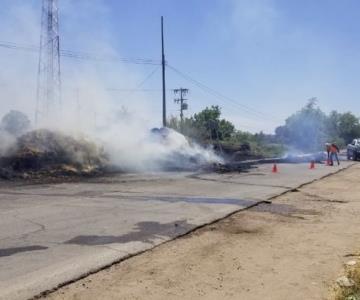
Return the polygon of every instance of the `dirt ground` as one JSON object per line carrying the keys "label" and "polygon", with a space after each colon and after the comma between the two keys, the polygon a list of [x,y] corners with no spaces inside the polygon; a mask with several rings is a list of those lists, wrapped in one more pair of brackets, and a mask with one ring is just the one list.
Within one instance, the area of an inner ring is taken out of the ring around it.
{"label": "dirt ground", "polygon": [[346,170],[274,199],[272,204],[263,204],[248,210],[237,213],[228,218],[198,230],[186,236],[162,245],[154,249],[115,265],[110,268],[87,277],[47,295],[45,299],[216,299],[330,299],[335,280],[342,275],[344,263],[351,259],[351,253],[356,253],[360,248],[360,186],[359,181],[360,163]]}

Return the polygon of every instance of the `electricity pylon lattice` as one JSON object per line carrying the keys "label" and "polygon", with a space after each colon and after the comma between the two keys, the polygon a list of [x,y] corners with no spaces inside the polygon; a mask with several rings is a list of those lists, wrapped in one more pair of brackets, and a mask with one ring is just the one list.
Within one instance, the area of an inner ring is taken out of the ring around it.
{"label": "electricity pylon lattice", "polygon": [[60,49],[59,26],[58,0],[43,0],[42,3],[41,24],[40,47],[38,70],[37,95],[35,118],[35,123],[51,119],[56,116],[59,116],[61,109],[61,83],[60,60]]}

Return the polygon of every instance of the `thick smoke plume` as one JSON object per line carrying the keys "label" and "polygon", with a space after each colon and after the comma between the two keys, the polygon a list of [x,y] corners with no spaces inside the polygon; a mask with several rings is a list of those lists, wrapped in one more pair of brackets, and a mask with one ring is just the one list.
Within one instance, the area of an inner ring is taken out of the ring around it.
{"label": "thick smoke plume", "polygon": [[[158,127],[161,115],[161,98],[157,95],[153,96],[133,94],[131,95],[114,92],[111,88],[136,88],[138,84],[148,77],[154,66],[125,65],[116,62],[116,58],[122,56],[119,50],[113,47],[114,37],[110,35],[107,27],[108,11],[104,1],[63,1],[59,1],[61,48],[77,51],[93,52],[113,58],[111,62],[75,61],[61,56],[62,88],[62,108],[57,118],[42,117],[39,124],[34,124],[36,96],[36,81],[39,53],[0,48],[0,65],[9,71],[0,73],[0,96],[2,100],[0,111],[0,118],[12,110],[23,112],[32,123],[25,131],[45,129],[55,133],[60,132],[61,136],[51,139],[55,141],[64,140],[66,135],[78,141],[86,140],[95,144],[99,149],[99,153],[106,153],[110,164],[127,171],[141,171],[175,169],[186,169],[208,163],[221,161],[212,151],[191,143],[182,135],[171,130],[151,131],[153,127]],[[41,1],[33,3],[16,0],[4,0],[4,6],[8,13],[4,16],[0,30],[0,40],[29,45],[39,45],[40,34]],[[2,125],[0,155],[12,155],[21,135],[12,133]],[[155,75],[145,83],[151,86],[160,84],[161,80]],[[51,137],[46,134],[37,135],[42,144]],[[86,11],[86,15],[79,15],[78,11]],[[63,147],[69,143],[54,143]],[[75,152],[63,149],[67,154]],[[39,149],[46,149],[43,144]]]}
{"label": "thick smoke plume", "polygon": [[189,142],[183,135],[171,129],[165,128],[154,128],[151,130],[138,120],[127,118],[124,120],[118,120],[95,134],[102,145],[104,145],[105,150],[109,155],[112,162],[117,166],[126,170],[135,171],[150,171],[199,168],[200,166],[212,163],[218,163],[222,161],[211,149],[205,149],[194,143]]}
{"label": "thick smoke plume", "polygon": [[138,120],[128,117],[115,120],[110,118],[108,123],[99,128],[86,127],[87,131],[77,131],[71,132],[60,127],[55,128],[54,124],[50,130],[45,128],[33,129],[21,126],[23,120],[20,112],[6,114],[1,123],[1,137],[3,141],[0,154],[1,166],[16,172],[39,171],[48,171],[59,170],[81,174],[96,172],[100,170],[135,171],[192,170],[213,163],[222,161],[210,150],[189,142],[184,136],[173,130],[166,128],[154,128],[150,130]]}

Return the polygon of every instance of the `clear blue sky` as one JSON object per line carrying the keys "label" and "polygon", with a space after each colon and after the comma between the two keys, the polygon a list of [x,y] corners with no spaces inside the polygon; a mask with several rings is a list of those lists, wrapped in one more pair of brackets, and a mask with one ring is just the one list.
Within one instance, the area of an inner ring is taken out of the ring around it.
{"label": "clear blue sky", "polygon": [[[182,86],[190,89],[188,115],[198,111],[207,106],[217,104],[222,107],[224,115],[236,124],[239,129],[254,131],[259,130],[270,132],[289,115],[302,107],[310,97],[317,97],[321,108],[327,112],[332,110],[347,111],[360,115],[359,99],[360,93],[360,83],[358,74],[360,67],[360,2],[356,0],[302,0],[152,0],[60,0],[61,40],[63,49],[100,53],[115,53],[121,57],[134,57],[160,59],[160,15],[165,17],[166,55],[168,63],[190,76],[236,101],[239,105],[211,96],[168,69],[167,85],[169,89]],[[25,22],[16,20],[14,16],[32,18],[37,22],[39,17],[40,1],[1,0],[0,27],[12,27],[12,29],[0,29],[0,40],[10,40],[25,43],[38,43],[37,26],[33,25],[33,34],[17,34],[16,30],[25,32],[32,26],[19,26]],[[153,70],[154,66],[126,66],[126,71],[136,74],[133,82],[109,77],[108,86],[122,89],[133,88]],[[160,91],[149,91],[145,97],[155,106],[154,114],[160,123],[161,102]],[[160,69],[141,87],[145,89],[160,89]],[[168,91],[169,113],[177,114],[172,92]],[[243,109],[242,104],[260,112],[254,114]],[[71,72],[71,67],[64,65],[64,72]],[[5,52],[0,48],[0,56]],[[72,64],[67,61],[63,64]]]}

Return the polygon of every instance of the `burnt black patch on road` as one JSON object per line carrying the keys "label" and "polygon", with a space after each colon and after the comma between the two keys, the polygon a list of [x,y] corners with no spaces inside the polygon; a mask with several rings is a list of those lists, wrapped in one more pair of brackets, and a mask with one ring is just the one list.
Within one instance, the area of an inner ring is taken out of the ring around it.
{"label": "burnt black patch on road", "polygon": [[36,245],[32,246],[18,247],[11,248],[8,248],[0,249],[0,257],[10,256],[18,253],[25,252],[33,251],[44,250],[48,249],[48,247],[47,247]]}
{"label": "burnt black patch on road", "polygon": [[77,236],[72,239],[65,242],[65,244],[90,245],[102,245],[114,243],[126,243],[134,241],[138,241],[150,243],[155,236],[159,236],[174,237],[179,235],[184,234],[190,230],[195,227],[195,225],[187,223],[186,219],[178,221],[168,223],[148,222],[140,222],[136,224],[136,230],[132,232],[122,235],[117,236],[111,235],[83,235]]}

